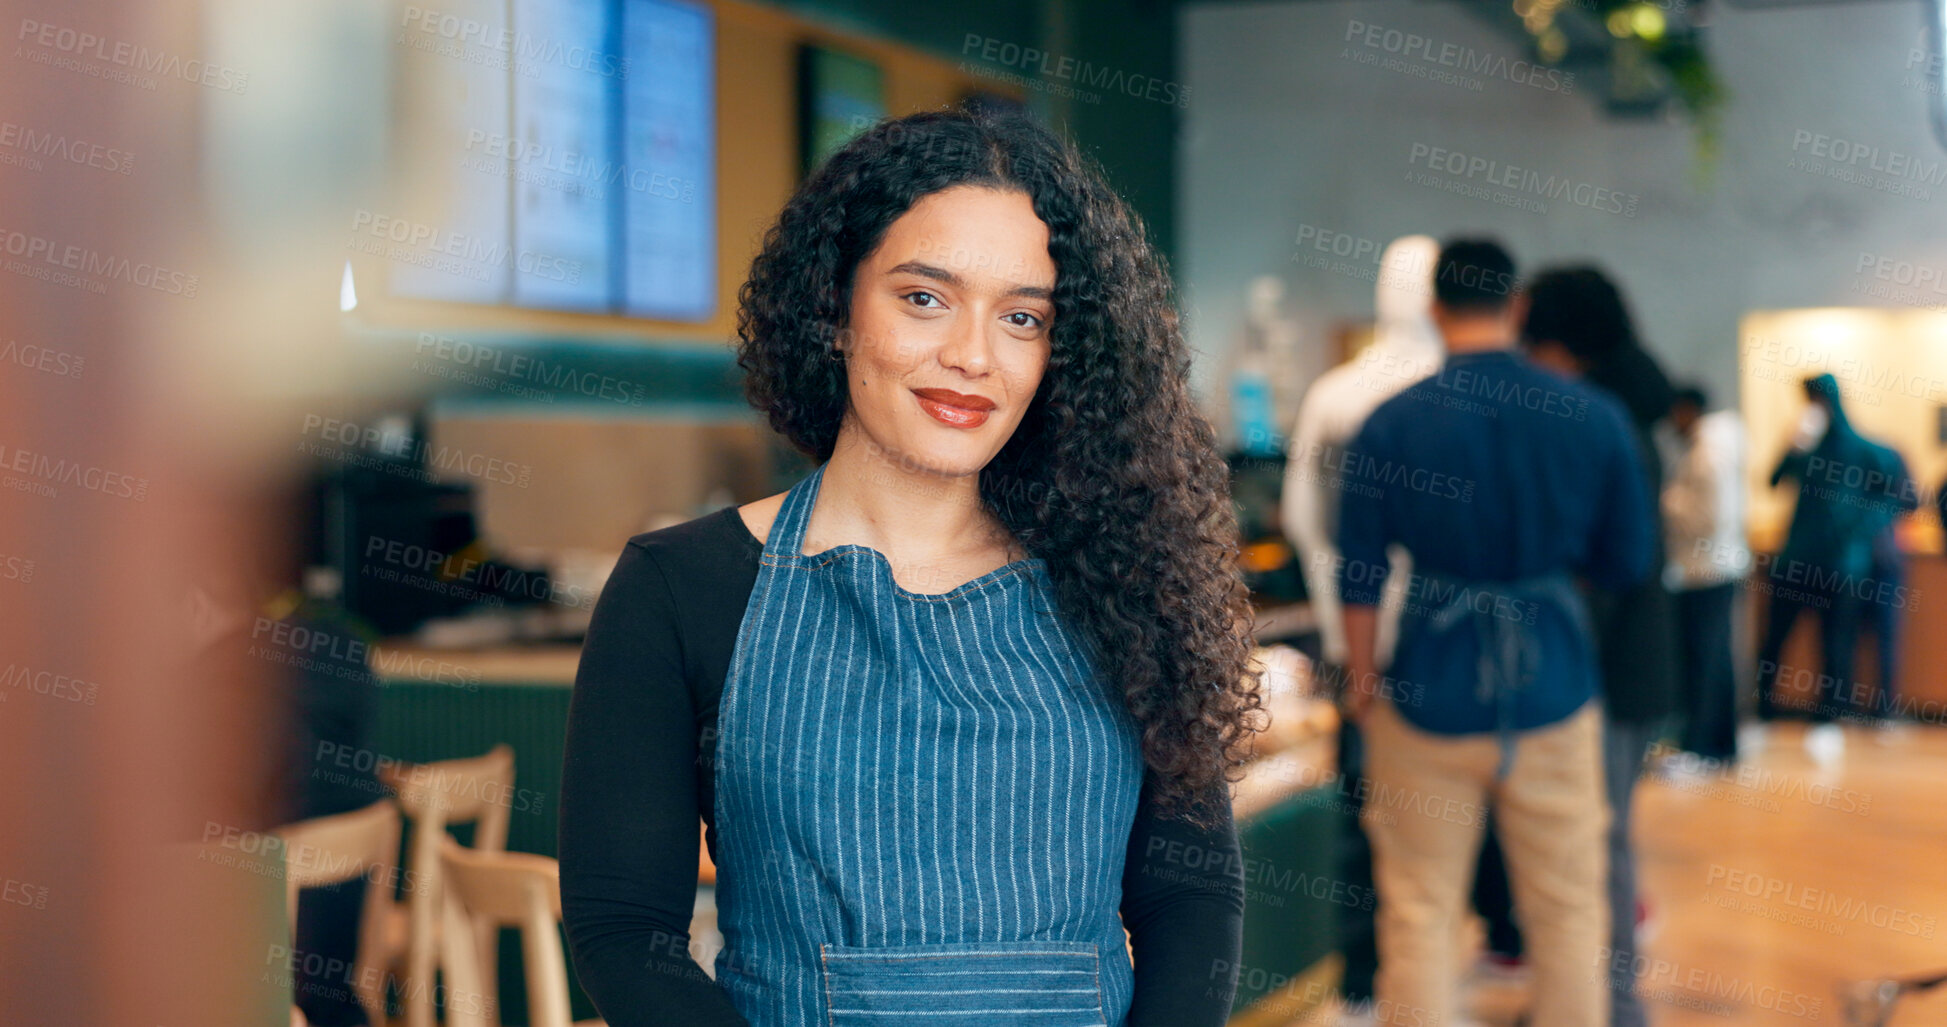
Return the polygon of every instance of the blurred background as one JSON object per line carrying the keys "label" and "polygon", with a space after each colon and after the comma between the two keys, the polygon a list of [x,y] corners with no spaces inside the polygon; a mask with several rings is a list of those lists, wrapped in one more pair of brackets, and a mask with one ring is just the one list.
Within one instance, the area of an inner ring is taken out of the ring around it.
{"label": "blurred background", "polygon": [[[1170,262],[1201,401],[1228,447],[1275,722],[1237,799],[1251,893],[1234,1024],[1333,1023],[1349,894],[1333,853],[1354,824],[1338,787],[1333,704],[1315,683],[1318,626],[1280,500],[1292,427],[1309,384],[1371,341],[1382,252],[1400,235],[1496,235],[1523,267],[1593,261],[1623,287],[1645,347],[1676,383],[1698,386],[1744,437],[1740,573],[1782,545],[1794,495],[1768,481],[1802,419],[1804,377],[1832,373],[1856,428],[1901,453],[1920,494],[1895,531],[1904,578],[1878,601],[1895,643],[1861,642],[1863,678],[1900,666],[1894,729],[1862,730],[1840,762],[1775,744],[1718,776],[1651,775],[1636,798],[1647,1003],[1655,1024],[1845,1022],[1847,996],[1946,967],[1943,780],[1947,780],[1947,567],[1936,500],[1947,469],[1947,141],[1939,0],[1368,0],[947,2],[691,0],[78,0],[6,4],[0,78],[0,865],[0,1022],[24,1024],[285,1024],[293,1006],[355,1008],[396,1023],[476,1005],[498,1023],[529,1024],[530,962],[513,930],[490,933],[467,1002],[408,956],[437,911],[409,911],[409,872],[439,872],[433,837],[452,820],[464,845],[553,856],[562,731],[582,630],[626,538],[782,490],[810,468],[744,405],[732,350],[737,292],[763,231],[815,162],[875,119],[954,104],[1028,111],[1096,159]],[[280,829],[389,802],[392,847],[309,877],[305,854],[357,846]],[[1766,591],[1756,568],[1735,596],[1739,702],[1748,713]],[[1777,662],[1787,707],[1814,695],[1815,627],[1802,624]],[[1517,1023],[1521,978],[1481,972],[1467,986],[1473,1016]],[[343,962],[304,942],[308,918],[361,923],[360,958]],[[1889,1023],[1947,1023],[1947,1000],[1913,987]],[[711,954],[708,865],[692,948]],[[565,993],[577,1018],[596,1015],[570,979]]]}

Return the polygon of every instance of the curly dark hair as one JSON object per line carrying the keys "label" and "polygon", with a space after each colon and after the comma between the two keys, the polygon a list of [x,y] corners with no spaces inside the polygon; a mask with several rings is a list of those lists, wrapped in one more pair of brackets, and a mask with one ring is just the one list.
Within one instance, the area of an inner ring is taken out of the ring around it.
{"label": "curly dark hair", "polygon": [[1226,465],[1188,389],[1190,361],[1172,301],[1169,279],[1140,222],[1075,149],[1025,116],[942,110],[881,122],[832,155],[798,190],[770,230],[739,294],[738,335],[747,397],[777,431],[816,461],[829,460],[849,401],[844,363],[828,356],[845,337],[854,271],[876,248],[890,225],[922,198],[954,186],[975,185],[1023,193],[1049,231],[1049,252],[1056,269],[1050,359],[1036,395],[1011,438],[980,474],[983,501],[1030,554],[1047,562],[1062,615],[1089,649],[1102,679],[1115,684],[1141,732],[1143,752],[1160,808],[1202,822],[1244,760],[1263,705],[1249,662],[1251,616],[1236,560],[1236,530]]}
{"label": "curly dark hair", "polygon": [[1521,331],[1524,341],[1554,340],[1586,364],[1596,364],[1619,350],[1639,346],[1632,317],[1619,289],[1601,270],[1591,265],[1557,267],[1540,273],[1528,286],[1529,308]]}

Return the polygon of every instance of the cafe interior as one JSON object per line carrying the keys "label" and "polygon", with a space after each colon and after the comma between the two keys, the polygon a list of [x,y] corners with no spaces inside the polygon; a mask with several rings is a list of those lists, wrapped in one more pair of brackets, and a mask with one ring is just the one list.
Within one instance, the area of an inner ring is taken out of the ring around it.
{"label": "cafe interior", "polygon": [[[778,212],[824,159],[880,120],[949,107],[1033,118],[1082,151],[1135,214],[1170,274],[1196,399],[1225,456],[1266,722],[1230,791],[1245,890],[1241,954],[1214,970],[1233,1027],[1356,1023],[1348,913],[1373,902],[1343,855],[1360,831],[1308,563],[1319,555],[1289,529],[1292,427],[1320,375],[1370,355],[1383,253],[1400,236],[1498,238],[1522,269],[1594,263],[1620,285],[1648,354],[1742,436],[1731,637],[1741,747],[1734,764],[1699,766],[1674,719],[1651,744],[1633,800],[1639,994],[1648,1024],[1947,1024],[1946,906],[1947,586],[1939,496],[1947,471],[1947,143],[1942,0],[278,0],[19,5],[0,102],[0,390],[0,577],[9,667],[1,684],[0,1023],[534,1025],[599,1022],[562,935],[559,832],[566,728],[590,619],[628,540],[785,491],[815,468],[747,402],[736,347],[741,288]],[[1893,698],[1889,717],[1841,721],[1842,756],[1813,743],[1820,627],[1807,617],[1775,658],[1782,717],[1753,734],[1772,565],[1803,499],[1771,475],[1806,418],[1805,378],[1832,374],[1853,428],[1903,457],[1917,500],[1888,530],[1903,575],[1858,640],[1857,676]],[[1469,913],[1455,1023],[1532,1024],[1532,975]],[[671,948],[717,976],[716,870],[698,824],[695,917]]]}

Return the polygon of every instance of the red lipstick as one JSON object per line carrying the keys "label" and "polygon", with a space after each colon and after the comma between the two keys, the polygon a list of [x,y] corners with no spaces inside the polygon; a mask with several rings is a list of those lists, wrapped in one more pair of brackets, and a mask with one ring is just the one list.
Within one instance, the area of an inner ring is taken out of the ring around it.
{"label": "red lipstick", "polygon": [[922,409],[936,420],[950,427],[969,429],[980,427],[997,404],[982,396],[962,394],[944,388],[912,389]]}

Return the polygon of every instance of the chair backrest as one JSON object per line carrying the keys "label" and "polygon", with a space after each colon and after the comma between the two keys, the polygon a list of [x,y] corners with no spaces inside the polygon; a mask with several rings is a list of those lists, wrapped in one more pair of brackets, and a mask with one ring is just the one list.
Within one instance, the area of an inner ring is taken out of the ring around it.
{"label": "chair backrest", "polygon": [[[389,764],[377,772],[382,783],[395,792],[413,827],[408,856],[405,1006],[407,1027],[434,1027],[433,977],[439,951],[441,866],[439,852],[449,824],[474,823],[474,849],[494,853],[505,850],[514,791],[514,750],[502,742],[482,756],[419,764]],[[491,962],[483,969],[485,992],[493,991],[494,971]]]}
{"label": "chair backrest", "polygon": [[298,822],[275,830],[284,845],[286,901],[293,933],[296,927],[300,890],[363,878],[366,882],[352,983],[360,1002],[372,1023],[384,1023],[384,961],[380,953],[384,917],[396,879],[401,817],[389,798],[355,811]]}
{"label": "chair backrest", "polygon": [[[494,956],[493,933],[503,926],[517,927],[521,934],[531,1027],[571,1027],[565,956],[559,931],[561,912],[558,861],[532,853],[488,853],[468,850],[449,839],[442,843],[443,913],[447,924],[442,944],[448,979],[448,1027],[491,1027],[499,1019],[475,1014],[468,997],[484,995],[485,982],[480,967]],[[479,932],[464,929],[469,925],[487,928],[489,944],[481,945]]]}

